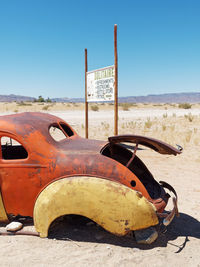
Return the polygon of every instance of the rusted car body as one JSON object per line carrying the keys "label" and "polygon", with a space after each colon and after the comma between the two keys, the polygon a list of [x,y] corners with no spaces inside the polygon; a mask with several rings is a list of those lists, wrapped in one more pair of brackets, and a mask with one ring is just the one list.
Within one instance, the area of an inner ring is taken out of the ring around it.
{"label": "rusted car body", "polygon": [[[179,150],[158,140],[141,136],[130,135],[109,137],[107,141],[90,140],[81,137],[63,120],[55,116],[43,113],[28,113],[0,116],[0,137],[1,141],[0,152],[0,221],[8,221],[18,215],[33,217],[36,229],[42,236],[47,236],[49,227],[54,219],[65,214],[76,214],[86,216],[98,223],[107,230],[115,234],[122,235],[132,231],[158,224],[158,216],[165,217],[166,226],[170,222],[177,210],[177,197],[174,197],[174,208],[170,214],[163,213],[170,196],[163,188],[166,187],[176,194],[173,188],[165,183],[159,184],[154,178],[143,162],[137,157],[136,153],[139,144],[150,148],[162,154],[171,154],[176,155],[181,153]],[[62,135],[61,140],[56,140],[51,133],[52,129],[58,130]],[[122,143],[135,143],[133,151],[128,149]],[[129,207],[131,199],[135,199],[132,204],[136,213]],[[131,220],[139,222],[130,224]],[[112,217],[108,222],[106,217]],[[46,219],[45,210],[49,217]],[[132,214],[133,219],[128,217]],[[105,212],[104,217],[100,216]]]}

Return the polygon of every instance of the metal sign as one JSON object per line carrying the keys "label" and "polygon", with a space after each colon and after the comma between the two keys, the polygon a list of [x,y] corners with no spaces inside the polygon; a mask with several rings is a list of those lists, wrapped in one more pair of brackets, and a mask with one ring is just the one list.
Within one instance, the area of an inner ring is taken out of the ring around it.
{"label": "metal sign", "polygon": [[114,101],[114,97],[115,79],[115,68],[114,66],[110,66],[104,68],[88,72],[87,73],[87,101],[89,102],[108,101]]}

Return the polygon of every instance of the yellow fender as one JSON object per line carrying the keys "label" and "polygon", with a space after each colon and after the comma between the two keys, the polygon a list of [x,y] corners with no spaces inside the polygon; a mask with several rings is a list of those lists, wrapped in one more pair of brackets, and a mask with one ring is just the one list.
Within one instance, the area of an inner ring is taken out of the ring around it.
{"label": "yellow fender", "polygon": [[0,193],[0,222],[6,223],[9,222],[6,211],[5,212],[5,208],[3,202],[2,195],[1,194],[1,190]]}
{"label": "yellow fender", "polygon": [[139,192],[135,191],[124,185],[112,181],[97,177],[79,176],[73,176],[55,181],[48,185],[39,195],[36,201],[34,209],[34,224],[37,231],[40,235],[40,237],[48,237],[48,229],[53,221],[60,216],[72,214],[84,216],[92,220],[101,226],[106,230],[117,235],[124,235],[130,231],[146,228],[158,224],[158,218],[155,211],[155,207],[144,197]]}

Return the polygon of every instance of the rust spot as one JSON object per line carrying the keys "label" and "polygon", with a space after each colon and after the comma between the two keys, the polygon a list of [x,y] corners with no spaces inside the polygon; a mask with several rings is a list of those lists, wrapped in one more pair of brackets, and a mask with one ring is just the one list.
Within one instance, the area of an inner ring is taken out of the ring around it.
{"label": "rust spot", "polygon": [[129,223],[129,221],[127,220],[125,220],[125,225],[128,225]]}
{"label": "rust spot", "polygon": [[140,198],[142,198],[143,197],[141,192],[137,191],[136,192],[137,196]]}

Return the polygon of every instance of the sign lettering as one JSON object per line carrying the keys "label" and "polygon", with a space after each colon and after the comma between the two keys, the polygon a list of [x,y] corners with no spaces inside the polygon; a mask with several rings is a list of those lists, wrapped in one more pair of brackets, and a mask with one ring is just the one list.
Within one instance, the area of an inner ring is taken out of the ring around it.
{"label": "sign lettering", "polygon": [[114,101],[114,82],[115,78],[114,71],[114,66],[110,66],[112,67],[107,67],[102,69],[94,70],[96,71],[87,72],[87,101],[89,102],[108,101]]}

